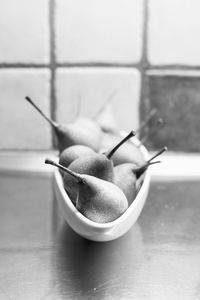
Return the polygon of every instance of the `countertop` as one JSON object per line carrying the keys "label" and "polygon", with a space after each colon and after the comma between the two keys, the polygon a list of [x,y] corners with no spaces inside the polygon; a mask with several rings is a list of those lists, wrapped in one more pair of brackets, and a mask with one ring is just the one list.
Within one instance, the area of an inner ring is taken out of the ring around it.
{"label": "countertop", "polygon": [[152,181],[149,195],[143,210],[137,222],[127,234],[117,240],[105,243],[91,242],[80,237],[69,228],[57,206],[53,188],[51,175],[34,172],[21,171],[17,172],[0,172],[0,278],[0,299],[35,300],[94,299],[120,299],[167,300],[171,299],[190,300],[200,299],[200,186],[198,180],[190,181],[180,180]]}

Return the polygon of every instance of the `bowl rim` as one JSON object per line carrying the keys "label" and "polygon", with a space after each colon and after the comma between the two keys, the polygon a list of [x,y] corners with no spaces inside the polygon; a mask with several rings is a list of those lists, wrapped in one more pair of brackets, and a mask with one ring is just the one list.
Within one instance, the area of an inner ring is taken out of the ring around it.
{"label": "bowl rim", "polygon": [[[67,204],[69,209],[71,209],[72,213],[82,222],[95,229],[109,229],[120,224],[124,222],[126,218],[130,215],[139,201],[143,198],[142,196],[145,191],[148,187],[150,182],[150,174],[148,170],[146,170],[144,176],[142,184],[134,200],[124,213],[116,219],[110,222],[102,223],[95,222],[91,220],[86,217],[80,212],[78,211],[67,194],[64,188],[61,174],[60,174],[59,170],[55,169],[54,174],[55,179],[62,195]],[[134,137],[129,140],[132,142],[139,148],[143,155],[145,159],[149,159],[149,153],[144,145],[135,137]]]}

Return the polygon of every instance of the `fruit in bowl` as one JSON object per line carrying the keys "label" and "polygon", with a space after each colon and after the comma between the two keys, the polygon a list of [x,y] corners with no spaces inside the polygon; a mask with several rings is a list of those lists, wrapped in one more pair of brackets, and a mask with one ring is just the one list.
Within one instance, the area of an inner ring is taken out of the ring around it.
{"label": "fruit in bowl", "polygon": [[[137,220],[141,212],[148,195],[150,180],[148,167],[161,161],[154,161],[154,159],[168,149],[164,147],[151,158],[148,151],[139,139],[135,135],[134,130],[128,134],[121,132],[111,124],[107,123],[106,127],[102,126],[103,115],[99,123],[89,119],[79,118],[72,123],[65,126],[60,125],[46,116],[30,98],[26,96],[26,100],[33,105],[36,109],[49,123],[53,128],[57,138],[59,151],[58,158],[59,163],[46,158],[45,163],[53,165],[57,167],[54,172],[54,183],[56,195],[58,202],[65,219],[72,229],[84,238],[95,241],[108,241],[118,238],[127,232]],[[154,111],[136,132],[138,133],[145,127],[155,114]],[[106,136],[108,143],[105,143]],[[107,116],[110,111],[106,111]]]}
{"label": "fruit in bowl", "polygon": [[[118,238],[127,232],[137,220],[142,210],[148,195],[150,180],[150,176],[148,170],[148,166],[157,162],[152,160],[155,158],[166,150],[166,148],[161,149],[156,155],[150,158],[147,150],[135,137],[134,139],[135,145],[140,144],[139,148],[143,157],[146,162],[143,166],[136,167],[137,171],[133,172],[134,184],[134,192],[131,197],[128,197],[128,193],[125,188],[119,185],[119,182],[126,182],[127,178],[115,179],[113,183],[90,175],[77,173],[53,161],[47,159],[46,163],[51,164],[60,168],[75,180],[75,186],[71,192],[75,195],[73,202],[66,191],[65,180],[65,176],[62,176],[58,169],[55,169],[54,176],[54,183],[56,196],[57,200],[65,219],[72,229],[84,238],[95,241],[108,241]],[[139,185],[136,184],[139,178]],[[127,189],[131,189],[129,185]],[[114,179],[116,177],[114,173]]]}

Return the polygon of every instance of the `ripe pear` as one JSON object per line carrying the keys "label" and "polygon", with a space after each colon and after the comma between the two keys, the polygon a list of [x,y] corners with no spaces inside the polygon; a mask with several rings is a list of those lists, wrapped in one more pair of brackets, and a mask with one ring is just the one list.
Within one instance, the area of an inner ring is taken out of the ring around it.
{"label": "ripe pear", "polygon": [[[120,141],[116,146],[106,153],[103,154],[95,153],[89,155],[81,156],[73,161],[68,167],[71,171],[81,174],[86,174],[92,176],[94,176],[100,179],[112,182],[114,181],[114,168],[113,163],[111,159],[112,156],[119,147],[131,137],[135,134],[132,130],[125,138]],[[66,191],[68,194],[73,203],[76,201],[74,191],[74,185],[76,185],[75,181],[74,180],[70,174],[65,174],[63,180],[64,180],[64,184]]]}
{"label": "ripe pear", "polygon": [[73,145],[85,145],[97,151],[100,149],[100,145],[102,134],[102,132],[100,128],[95,122],[88,120],[84,122],[83,119],[78,121],[78,118],[77,120],[72,122],[65,125],[59,124],[56,122],[47,117],[35,103],[28,97],[26,97],[26,100],[45,118],[52,127],[54,131],[57,138],[58,146],[60,152],[64,150],[66,148]]}
{"label": "ripe pear", "polygon": [[[97,177],[104,180],[111,182],[113,182],[114,178],[112,177],[114,176],[113,169],[113,163],[111,159],[113,155],[121,146],[123,144],[130,138],[135,134],[132,130],[129,134],[118,143],[110,150],[102,154],[93,152],[93,153],[87,155],[81,156],[75,160],[68,166],[70,170],[71,170],[80,174],[85,174]],[[67,177],[71,182],[71,176],[67,174],[65,176],[65,180],[67,180]]]}
{"label": "ripe pear", "polygon": [[[73,161],[68,167],[71,170],[80,174],[85,174],[97,177],[101,179],[106,180],[110,182],[113,182],[113,175],[114,177],[113,168],[113,164],[111,160],[107,158],[107,156],[103,154],[99,154],[94,152],[95,153],[83,156],[82,156]],[[70,177],[66,173],[65,178]]]}
{"label": "ripe pear", "polygon": [[[124,163],[133,163],[141,165],[145,163],[144,159],[138,146],[136,146],[133,142],[129,141],[121,147],[120,148],[113,156],[112,159],[115,166]],[[101,149],[105,149],[116,143],[120,140],[120,136],[119,132],[105,132],[103,135]],[[140,127],[135,131],[136,135],[139,135],[149,123],[156,115],[157,114],[157,110],[156,109],[152,109],[148,117],[145,121],[141,123]]]}
{"label": "ripe pear", "polygon": [[115,180],[114,182],[124,193],[128,201],[129,205],[132,203],[135,198],[138,191],[138,181],[140,178],[144,173],[149,166],[161,162],[159,161],[152,161],[168,149],[164,147],[146,162],[142,165],[140,166],[136,164],[129,163],[125,163],[114,167],[114,175]]}
{"label": "ripe pear", "polygon": [[87,146],[83,145],[74,145],[65,149],[60,153],[59,162],[62,165],[66,167],[67,167],[76,159],[80,157],[83,157],[87,155],[91,155],[96,152],[91,148]]}
{"label": "ripe pear", "polygon": [[[145,162],[142,154],[140,150],[134,143],[130,141],[126,141],[128,142],[126,143],[120,147],[117,152],[113,154],[112,159],[114,166],[127,162],[133,163],[140,164],[140,165]],[[101,151],[102,151],[111,147],[115,144],[120,141],[121,137],[119,134],[114,134],[110,132],[108,132],[103,134]]]}
{"label": "ripe pear", "polygon": [[76,173],[67,168],[63,167],[62,165],[58,164],[51,160],[47,159],[46,158],[45,163],[53,165],[60,168],[71,176],[74,180],[76,184],[74,186],[74,192],[76,200],[75,205],[77,209],[86,217],[91,220],[98,223],[105,223],[113,221],[124,213],[128,207],[128,203],[126,198],[123,192],[114,184],[89,175]]}

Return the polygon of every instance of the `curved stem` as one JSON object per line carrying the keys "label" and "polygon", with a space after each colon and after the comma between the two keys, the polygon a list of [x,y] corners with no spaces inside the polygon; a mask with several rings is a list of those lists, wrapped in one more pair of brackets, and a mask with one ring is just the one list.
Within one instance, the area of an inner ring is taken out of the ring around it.
{"label": "curved stem", "polygon": [[57,122],[54,121],[47,117],[41,109],[29,98],[31,97],[25,97],[26,100],[40,113],[49,123],[54,129],[57,129],[58,125],[59,126]]}

